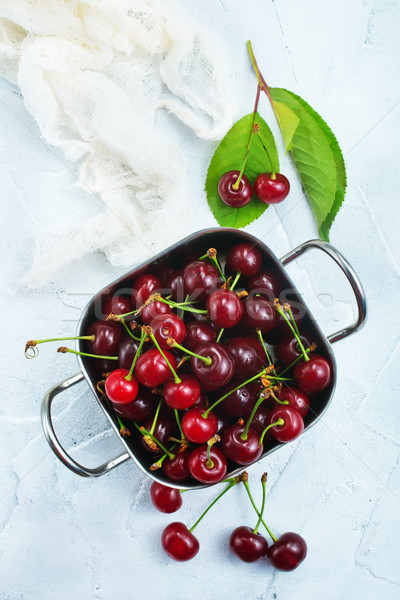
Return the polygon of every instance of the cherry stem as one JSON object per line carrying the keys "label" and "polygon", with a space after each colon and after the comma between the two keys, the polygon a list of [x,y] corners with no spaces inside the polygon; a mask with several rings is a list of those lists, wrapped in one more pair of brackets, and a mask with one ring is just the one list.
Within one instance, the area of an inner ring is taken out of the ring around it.
{"label": "cherry stem", "polygon": [[[290,320],[286,315],[283,309],[275,299],[274,306],[277,311],[284,319],[290,328],[298,344],[301,351],[306,362],[310,360],[307,354],[301,341],[300,336],[297,332],[293,325],[292,326],[291,319],[294,323],[294,319],[289,306],[288,312],[290,316]],[[290,309],[290,314],[289,312]]]}
{"label": "cherry stem", "polygon": [[182,430],[179,414],[177,409],[174,409],[174,412],[177,424],[180,432],[181,438],[182,441],[183,439],[184,441],[185,437]]}
{"label": "cherry stem", "polygon": [[[154,463],[150,466],[150,471],[154,471],[159,469],[161,468],[164,461],[167,457],[167,455],[165,452],[162,457],[161,457]],[[170,449],[171,452],[174,448],[175,448],[176,444],[173,444]]]}
{"label": "cherry stem", "polygon": [[143,345],[146,339],[146,334],[142,329],[140,342],[138,347],[131,365],[130,371],[129,372],[125,378],[127,381],[131,381],[133,374],[133,373],[137,360],[141,353]]}
{"label": "cherry stem", "polygon": [[117,356],[106,356],[87,353],[73,350],[66,347],[61,347],[57,349],[57,352],[64,353],[70,353],[74,354],[88,357],[93,358],[105,359],[110,360],[117,360],[120,358]]}
{"label": "cherry stem", "polygon": [[132,330],[130,329],[123,318],[120,318],[119,320],[122,324],[125,329],[129,335],[131,337],[136,341],[140,341],[141,338],[139,338],[133,334]]}
{"label": "cherry stem", "polygon": [[222,327],[216,339],[216,343],[218,343],[220,340],[224,331],[224,327],[223,329]]}
{"label": "cherry stem", "polygon": [[250,40],[247,42],[247,46],[251,62],[256,74],[260,90],[264,91],[268,97],[273,107],[272,99],[269,92],[269,88],[259,68],[253,52],[251,41]]}
{"label": "cherry stem", "polygon": [[181,383],[182,380],[179,377],[169,361],[159,344],[153,333],[149,333],[148,335],[155,345],[157,349],[164,359],[172,373],[174,378],[174,382],[177,384]]}
{"label": "cherry stem", "polygon": [[275,426],[283,426],[285,423],[284,419],[280,418],[276,421],[277,422],[272,423],[265,428],[262,433],[259,442],[259,446],[262,446],[265,435],[269,429]]}
{"label": "cherry stem", "polygon": [[254,534],[257,534],[260,525],[262,520],[265,506],[266,494],[266,487],[267,475],[268,474],[264,473],[261,478],[262,488],[262,503],[259,518],[255,527],[253,531]]}
{"label": "cherry stem", "polygon": [[171,347],[175,347],[181,350],[189,355],[197,358],[204,362],[204,364],[208,366],[212,364],[212,359],[209,357],[204,357],[197,354],[185,348],[171,338],[168,338],[167,342]]}
{"label": "cherry stem", "polygon": [[[260,342],[262,346],[268,361],[269,365],[272,366],[273,364],[270,356],[266,348],[264,339],[263,338],[262,333],[260,329],[256,329],[257,334],[260,340]],[[275,373],[275,368],[274,371]]]}
{"label": "cherry stem", "polygon": [[226,278],[223,272],[219,261],[217,257],[217,250],[214,248],[210,248],[205,255],[201,256],[198,260],[204,260],[202,259],[208,258],[212,261],[217,268],[221,277],[224,282],[226,282]]}
{"label": "cherry stem", "polygon": [[228,480],[230,479],[224,481],[229,482],[228,486],[216,497],[201,515],[191,528],[188,530],[192,533],[193,531],[201,521],[210,509],[219,501],[221,497],[225,494],[234,486],[238,483],[236,479],[234,479]]}
{"label": "cherry stem", "polygon": [[199,314],[208,314],[208,310],[197,309],[190,306],[189,305],[193,303],[188,303],[188,305],[185,303],[177,303],[171,300],[166,300],[168,299],[162,298],[159,294],[155,294],[155,300],[158,301],[165,303],[171,307],[173,308],[177,308],[182,310]]}
{"label": "cherry stem", "polygon": [[274,542],[276,542],[278,538],[273,534],[263,519],[261,513],[260,513],[255,504],[250,491],[249,485],[247,480],[242,480],[252,505],[256,513],[259,517],[259,519],[261,514],[261,521],[261,522]]}
{"label": "cherry stem", "polygon": [[167,456],[172,460],[175,458],[175,454],[172,453],[163,446],[153,434],[152,434],[142,426],[140,426],[135,422],[133,422],[134,425],[142,435],[143,437],[148,436],[152,439]]}
{"label": "cherry stem", "polygon": [[[38,354],[38,348],[35,353],[34,348],[39,344],[48,342],[59,341],[82,340],[86,340],[94,342],[95,338],[95,335],[91,335],[87,336],[77,336],[69,337],[53,338],[37,340],[30,340],[26,342],[25,351],[25,356],[28,358],[32,358]],[[29,351],[30,347],[31,348],[33,349],[30,356]]]}
{"label": "cherry stem", "polygon": [[235,278],[230,286],[230,289],[232,292],[237,283],[242,273],[238,272],[235,277]]}
{"label": "cherry stem", "polygon": [[271,179],[276,179],[276,173],[273,168],[273,163],[270,154],[268,150],[267,145],[261,134],[259,132],[259,140],[267,156],[268,160],[270,164],[271,171]]}
{"label": "cherry stem", "polygon": [[244,173],[245,168],[247,164],[250,152],[252,141],[255,135],[258,134],[258,129],[254,124],[254,115],[253,117],[253,121],[249,138],[244,159],[241,170],[240,171],[237,179],[232,185],[232,189],[234,190],[238,190],[239,188],[240,182]]}
{"label": "cherry stem", "polygon": [[210,469],[211,469],[214,467],[214,463],[211,458],[211,450],[212,444],[208,443],[207,444],[207,456],[206,467]]}
{"label": "cherry stem", "polygon": [[153,435],[157,422],[161,406],[162,400],[160,399],[155,413],[150,431],[150,435]]}
{"label": "cherry stem", "polygon": [[255,414],[259,407],[265,399],[264,395],[263,397],[263,392],[261,392],[261,393],[251,412],[251,413],[247,422],[245,428],[240,437],[244,441],[248,440],[247,439],[248,431]]}

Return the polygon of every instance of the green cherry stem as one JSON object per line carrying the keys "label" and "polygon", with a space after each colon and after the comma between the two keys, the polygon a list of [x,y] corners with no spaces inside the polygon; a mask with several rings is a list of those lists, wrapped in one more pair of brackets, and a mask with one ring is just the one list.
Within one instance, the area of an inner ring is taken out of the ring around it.
{"label": "green cherry stem", "polygon": [[262,391],[261,393],[251,412],[251,413],[247,422],[245,428],[240,437],[243,441],[247,440],[248,432],[250,426],[255,414],[259,407],[265,399],[265,397]]}
{"label": "green cherry stem", "polygon": [[125,378],[127,381],[131,381],[136,363],[141,353],[143,345],[146,339],[146,334],[142,329],[141,335],[140,342],[136,352],[129,371]]}
{"label": "green cherry stem", "polygon": [[266,489],[267,473],[264,473],[261,478],[262,488],[262,503],[260,512],[258,520],[256,525],[253,531],[254,534],[257,534],[261,521],[263,517],[265,505],[266,495]]}
{"label": "green cherry stem", "polygon": [[211,448],[213,444],[214,443],[207,442],[207,456],[206,467],[210,469],[211,469],[214,467],[214,463],[211,458]]}
{"label": "green cherry stem", "polygon": [[157,407],[153,420],[151,428],[149,432],[150,435],[153,435],[157,422],[161,406],[162,400],[160,399],[158,403]]}
{"label": "green cherry stem", "polygon": [[271,167],[271,171],[272,171],[271,175],[271,179],[276,179],[276,173],[273,168],[273,163],[265,141],[261,135],[260,133],[258,137],[263,149],[266,154]]}
{"label": "green cherry stem", "polygon": [[94,342],[95,338],[95,335],[90,335],[88,336],[77,336],[67,337],[53,338],[37,340],[30,340],[26,342],[25,351],[25,355],[27,358],[31,358],[35,357],[38,353],[37,345],[44,343],[58,341],[82,340],[86,340]]}
{"label": "green cherry stem", "polygon": [[124,319],[120,317],[119,322],[121,322],[123,326],[131,338],[132,338],[136,341],[140,341],[141,338],[139,338],[133,334],[132,330],[129,328]]}
{"label": "green cherry stem", "polygon": [[180,430],[181,440],[184,440],[185,438],[185,437],[182,430],[181,423],[178,411],[177,409],[174,409],[175,418],[178,426],[179,432]]}
{"label": "green cherry stem", "polygon": [[227,486],[211,503],[201,515],[194,524],[189,530],[192,534],[193,531],[201,521],[208,512],[220,499],[225,494],[233,487],[239,482],[234,478],[230,480],[224,480],[228,482],[229,482]]}
{"label": "green cherry stem", "polygon": [[[159,469],[161,468],[164,461],[167,457],[168,456],[165,452],[157,461],[150,466],[150,471],[154,471]],[[176,444],[173,444],[170,449],[169,452],[172,452],[176,446]]]}
{"label": "green cherry stem", "polygon": [[218,343],[220,340],[224,331],[224,327],[223,329],[222,327],[216,339],[216,343]]}
{"label": "green cherry stem", "polygon": [[149,436],[158,447],[172,460],[175,458],[175,455],[165,448],[157,438],[142,426],[140,426],[135,422],[133,422],[134,426],[136,427],[143,437],[148,436]]}
{"label": "green cherry stem", "polygon": [[73,350],[66,347],[59,347],[56,352],[65,353],[71,353],[77,355],[84,356],[92,358],[106,359],[109,360],[117,360],[120,358],[117,356],[105,356],[92,354]]}
{"label": "green cherry stem", "polygon": [[285,312],[277,300],[278,299],[275,299],[274,304],[275,309],[284,319],[288,325],[292,332],[294,337],[296,339],[300,349],[306,362],[310,360],[309,356],[308,356],[302,343],[299,335],[296,331],[292,324],[290,319],[286,316]]}
{"label": "green cherry stem", "polygon": [[159,301],[165,303],[171,307],[173,308],[177,308],[181,309],[185,311],[191,312],[199,314],[207,314],[208,312],[207,310],[197,309],[192,307],[190,302],[186,305],[185,303],[177,303],[171,300],[164,299],[160,294],[156,293],[154,295],[154,300]]}
{"label": "green cherry stem", "polygon": [[[283,375],[291,369],[299,360],[303,358],[302,354],[301,356],[300,354],[296,359],[281,372],[280,375]],[[307,354],[308,355],[311,351],[311,347],[310,347],[305,350],[305,351]]]}
{"label": "green cherry stem", "polygon": [[232,292],[237,283],[242,273],[238,272],[235,277],[235,278],[230,286],[230,289]]}
{"label": "green cherry stem", "polygon": [[179,349],[189,355],[197,358],[202,361],[205,365],[209,365],[212,363],[212,359],[209,357],[204,357],[192,352],[178,343],[172,338],[168,338],[167,342],[170,347],[175,347]]}
{"label": "green cherry stem", "polygon": [[163,351],[160,346],[157,340],[152,332],[151,327],[148,326],[144,328],[147,333],[147,334],[153,342],[157,349],[164,359],[172,373],[174,378],[174,382],[177,384],[181,383],[181,380],[174,369]]}
{"label": "green cherry stem", "polygon": [[262,446],[263,444],[263,440],[265,436],[269,429],[275,426],[283,426],[285,422],[282,418],[279,418],[276,422],[272,423],[265,428],[262,433],[259,442],[259,446]]}
{"label": "green cherry stem", "polygon": [[239,175],[236,181],[232,185],[232,189],[238,190],[240,183],[242,177],[247,164],[250,152],[252,141],[255,135],[259,134],[259,129],[254,122],[254,118],[248,142],[244,159]]}
{"label": "green cherry stem", "polygon": [[208,258],[211,260],[218,270],[221,277],[224,282],[226,282],[226,278],[223,272],[219,261],[217,257],[217,250],[214,248],[209,248],[209,249],[206,254],[200,257],[199,260],[204,260],[202,259]]}
{"label": "green cherry stem", "polygon": [[272,366],[273,364],[270,356],[265,345],[265,342],[263,338],[262,333],[260,329],[256,329],[257,334],[260,340],[260,342],[262,346],[268,361],[269,365]]}
{"label": "green cherry stem", "polygon": [[[272,533],[268,526],[265,522],[260,512],[257,508],[251,494],[247,478],[247,473],[245,471],[242,475],[242,482],[244,485],[249,498],[252,505],[256,513],[259,517],[260,519],[260,514],[261,516],[261,522],[274,542],[275,542],[277,541],[277,537]],[[243,475],[246,475],[246,477],[243,477]]]}

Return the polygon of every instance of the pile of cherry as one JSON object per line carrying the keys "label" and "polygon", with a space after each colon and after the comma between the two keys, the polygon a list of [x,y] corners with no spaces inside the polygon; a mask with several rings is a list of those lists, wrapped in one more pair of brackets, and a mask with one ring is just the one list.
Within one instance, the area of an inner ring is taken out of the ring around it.
{"label": "pile of cherry", "polygon": [[101,318],[91,323],[81,338],[54,338],[50,340],[32,340],[27,343],[26,352],[28,356],[36,353],[38,344],[63,339],[84,339],[86,353],[62,347],[57,351],[84,354],[95,372],[99,374],[98,389],[103,392],[113,410],[123,436],[134,436],[152,461],[150,470],[162,469],[164,477],[175,483],[192,479],[209,485],[224,480],[227,471],[256,462],[271,441],[288,442],[298,437],[304,429],[304,418],[310,410],[310,397],[314,398],[331,383],[330,363],[315,352],[316,346],[308,336],[300,332],[301,316],[293,316],[290,304],[280,304],[281,284],[275,273],[263,268],[261,251],[249,243],[239,243],[229,250],[223,267],[214,248],[195,260],[191,257],[180,271],[165,264],[153,272],[140,275],[133,283],[130,296],[116,293],[104,299]]}

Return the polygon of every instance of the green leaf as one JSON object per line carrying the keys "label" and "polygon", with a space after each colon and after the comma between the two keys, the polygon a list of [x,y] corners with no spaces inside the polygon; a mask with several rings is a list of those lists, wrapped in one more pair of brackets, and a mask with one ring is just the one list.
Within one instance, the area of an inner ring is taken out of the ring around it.
{"label": "green leaf", "polygon": [[[346,188],[346,174],[343,156],[337,140],[328,125],[312,107],[300,97],[287,90],[279,88],[269,88],[275,113],[280,126],[286,149],[290,151],[314,213],[322,239],[329,241],[329,231],[343,201]],[[298,121],[296,126],[296,117]]]}
{"label": "green leaf", "polygon": [[[241,170],[252,127],[253,113],[239,119],[224,137],[217,148],[210,162],[205,185],[208,203],[219,225],[225,227],[242,228],[249,224],[260,216],[268,207],[254,197],[248,205],[240,208],[231,208],[223,203],[218,193],[218,183],[223,174],[231,170]],[[271,131],[267,124],[257,112],[255,122],[259,124],[261,137],[268,150],[269,158],[264,150],[257,133],[252,141],[245,172],[253,185],[256,176],[262,172],[279,172],[279,161],[274,139]]]}

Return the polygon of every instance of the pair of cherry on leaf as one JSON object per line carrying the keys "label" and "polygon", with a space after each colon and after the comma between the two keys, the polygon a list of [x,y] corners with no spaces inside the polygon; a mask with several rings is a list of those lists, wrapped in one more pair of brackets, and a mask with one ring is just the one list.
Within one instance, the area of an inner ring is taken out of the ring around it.
{"label": "pair of cherry on leaf", "polygon": [[[218,185],[218,192],[224,204],[233,208],[240,208],[249,204],[253,197],[253,187],[247,176],[243,173],[236,170],[232,170],[225,173],[220,179]],[[280,173],[261,173],[256,178],[254,184],[254,194],[258,200],[265,204],[277,204],[283,201],[289,193],[290,189],[290,184],[286,176]]]}

